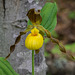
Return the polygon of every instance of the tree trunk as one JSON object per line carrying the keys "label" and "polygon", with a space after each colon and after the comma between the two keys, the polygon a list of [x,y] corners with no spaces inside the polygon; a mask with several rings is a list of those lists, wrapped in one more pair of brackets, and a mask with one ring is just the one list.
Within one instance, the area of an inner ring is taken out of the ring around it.
{"label": "tree trunk", "polygon": [[[32,8],[41,9],[45,1],[46,0],[0,0],[0,56],[3,57],[7,56],[10,50],[10,46],[13,44],[14,44],[16,38],[19,34],[20,31],[24,31],[26,29],[27,23],[23,20],[27,19],[28,20],[27,16],[26,15],[27,11]],[[29,50],[26,48],[24,42],[25,44],[25,39],[28,33],[27,34],[22,36],[20,43],[17,44],[15,50],[8,59],[8,60],[11,64],[15,70],[17,72],[21,75],[31,75],[32,73],[32,58],[31,54],[32,56],[31,52],[32,54],[31,50]],[[39,54],[36,55],[35,53],[35,75],[46,75],[46,67],[47,67],[45,63],[44,52],[44,48],[42,47]]]}

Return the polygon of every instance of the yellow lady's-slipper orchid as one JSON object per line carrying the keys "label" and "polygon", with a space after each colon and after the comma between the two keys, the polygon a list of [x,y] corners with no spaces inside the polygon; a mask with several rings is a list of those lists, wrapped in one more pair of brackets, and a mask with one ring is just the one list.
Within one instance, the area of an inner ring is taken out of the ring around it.
{"label": "yellow lady's-slipper orchid", "polygon": [[31,50],[36,50],[42,47],[43,43],[43,36],[40,34],[38,29],[37,28],[33,28],[31,31],[31,33],[26,37],[25,44],[26,47]]}

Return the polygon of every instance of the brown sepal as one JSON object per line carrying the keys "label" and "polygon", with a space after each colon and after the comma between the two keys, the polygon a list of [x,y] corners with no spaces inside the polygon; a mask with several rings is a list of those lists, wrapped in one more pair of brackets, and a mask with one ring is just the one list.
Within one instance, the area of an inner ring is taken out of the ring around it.
{"label": "brown sepal", "polygon": [[33,25],[40,25],[42,20],[42,17],[40,15],[40,10],[39,10],[36,12],[34,8],[32,9],[30,9],[27,14],[28,18],[29,18]]}

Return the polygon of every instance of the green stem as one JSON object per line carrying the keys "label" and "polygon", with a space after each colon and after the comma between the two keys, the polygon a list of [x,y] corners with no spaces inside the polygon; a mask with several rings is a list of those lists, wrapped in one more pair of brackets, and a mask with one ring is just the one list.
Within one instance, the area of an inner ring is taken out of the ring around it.
{"label": "green stem", "polygon": [[32,75],[34,75],[34,50],[32,50]]}

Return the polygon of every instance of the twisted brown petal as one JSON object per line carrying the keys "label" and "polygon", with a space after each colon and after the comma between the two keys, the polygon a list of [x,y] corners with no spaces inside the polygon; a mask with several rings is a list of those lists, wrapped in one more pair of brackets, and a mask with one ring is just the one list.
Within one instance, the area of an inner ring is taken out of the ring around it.
{"label": "twisted brown petal", "polygon": [[25,33],[31,30],[31,28],[29,29],[29,28],[24,31],[25,32],[20,32],[20,33],[16,39],[14,44],[10,46],[10,52],[6,57],[5,59],[7,59],[15,49],[16,44],[18,44],[20,42],[21,38],[22,35],[27,34]]}
{"label": "twisted brown petal", "polygon": [[21,35],[20,35],[16,38],[15,43],[15,44],[19,43],[20,39],[21,39]]}
{"label": "twisted brown petal", "polygon": [[52,42],[58,44],[59,46],[60,51],[64,53],[64,54],[69,56],[70,58],[75,60],[75,57],[71,54],[67,53],[65,48],[63,44],[58,40],[52,37],[50,32],[47,30],[45,30],[47,37],[51,39]]}

